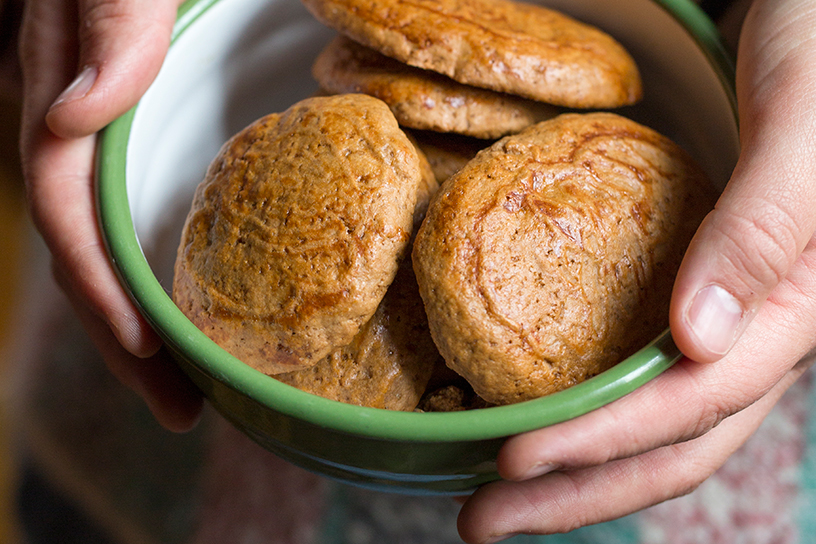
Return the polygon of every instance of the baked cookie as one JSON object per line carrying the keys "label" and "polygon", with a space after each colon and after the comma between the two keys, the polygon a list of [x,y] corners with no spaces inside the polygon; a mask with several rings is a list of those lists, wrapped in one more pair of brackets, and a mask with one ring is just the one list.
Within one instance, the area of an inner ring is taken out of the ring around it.
{"label": "baked cookie", "polygon": [[418,411],[427,412],[453,412],[484,408],[492,406],[476,395],[470,387],[466,383],[462,385],[450,385],[435,390],[428,393],[422,398],[418,407]]}
{"label": "baked cookie", "polygon": [[403,126],[418,129],[462,134],[478,138],[493,139],[519,131],[536,122],[551,118],[560,113],[559,109],[550,105],[459,83],[438,73],[412,67],[385,56],[344,36],[337,36],[318,56],[313,66],[313,75],[322,88],[334,93],[362,93],[377,97],[389,105],[398,122]]}
{"label": "baked cookie", "polygon": [[689,241],[704,216],[713,207],[715,196],[704,174],[678,146],[652,130],[613,113],[566,114],[502,139],[480,154],[440,187],[414,243],[413,261],[432,334],[448,365],[468,380],[478,394],[490,403],[508,404],[556,392],[598,374],[645,345],[668,325],[668,308],[674,277]]}
{"label": "baked cookie", "polygon": [[[435,369],[444,364],[430,334],[423,304],[418,291],[409,252],[403,260],[396,275],[374,315],[360,330],[348,345],[336,349],[312,367],[302,370],[275,375],[276,379],[310,393],[341,402],[377,408],[408,411],[415,409]],[[439,187],[429,163],[421,151],[417,149],[422,180],[418,188],[417,199],[413,217],[414,233],[418,229],[425,216],[431,198]],[[416,145],[410,134],[409,139]]]}
{"label": "baked cookie", "polygon": [[489,407],[490,405],[478,396],[468,382],[461,376],[445,365],[444,359],[440,356],[429,379],[426,390],[417,407],[417,411],[428,412],[442,412],[459,411]]}
{"label": "baked cookie", "polygon": [[635,103],[642,95],[642,85],[636,64],[626,50],[608,34],[560,13],[540,6],[504,0],[310,0],[302,1],[319,21],[334,28],[358,42],[409,65],[441,73],[461,83],[573,108],[609,108]]}
{"label": "baked cookie", "polygon": [[374,315],[348,345],[335,350],[311,368],[274,376],[278,380],[313,394],[346,403],[384,409],[410,411],[416,408],[424,392],[436,363],[441,357],[430,334],[422,301],[419,295],[410,259],[405,259],[398,273]]}
{"label": "baked cookie", "polygon": [[265,116],[233,137],[224,145],[199,186],[184,227],[175,268],[173,298],[185,314],[214,341],[246,363],[266,373],[275,374],[310,367],[338,347],[348,344],[375,312],[395,274],[411,238],[413,217],[421,180],[418,154],[384,103],[364,94],[303,99],[282,113]]}

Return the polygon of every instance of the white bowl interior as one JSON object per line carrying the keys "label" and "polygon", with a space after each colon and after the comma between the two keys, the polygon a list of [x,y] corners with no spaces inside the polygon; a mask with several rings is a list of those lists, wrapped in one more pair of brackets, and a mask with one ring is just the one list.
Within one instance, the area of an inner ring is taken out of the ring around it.
{"label": "white bowl interior", "polygon": [[[158,77],[143,98],[135,113],[127,153],[127,188],[135,229],[145,255],[161,283],[169,290],[172,282],[172,269],[181,229],[195,189],[221,145],[233,134],[264,114],[281,111],[318,90],[310,72],[312,61],[335,32],[320,25],[297,0],[220,0],[207,10],[175,41]],[[719,75],[692,35],[668,12],[650,0],[540,0],[541,4],[553,7],[606,30],[629,48],[641,68],[646,96],[641,104],[618,111],[665,134],[687,149],[699,162],[718,186],[723,188],[738,157],[738,136],[731,99]]]}

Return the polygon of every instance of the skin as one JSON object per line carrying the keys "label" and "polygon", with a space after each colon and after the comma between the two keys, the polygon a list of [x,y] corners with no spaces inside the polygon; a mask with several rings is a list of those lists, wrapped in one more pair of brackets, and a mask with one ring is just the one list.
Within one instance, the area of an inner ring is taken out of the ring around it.
{"label": "skin", "polygon": [[[153,80],[167,51],[177,3],[164,0],[154,0],[149,7],[140,1],[107,2],[103,0],[44,0],[27,3],[21,31],[20,54],[24,83],[24,98],[21,133],[21,154],[30,213],[51,252],[54,274],[107,363],[112,373],[144,398],[158,421],[171,431],[189,430],[197,421],[202,407],[202,398],[161,347],[161,340],[137,311],[118,282],[108,261],[95,218],[92,184],[95,133],[134,104]],[[57,101],[59,95],[85,66],[96,79],[74,88],[74,94]]]}
{"label": "skin", "polygon": [[[755,0],[746,18],[738,55],[738,90],[743,154],[719,203],[701,227],[679,272],[672,300],[671,330],[686,358],[663,375],[627,397],[575,420],[515,437],[502,448],[497,463],[504,480],[484,487],[463,502],[458,531],[467,543],[495,542],[515,533],[552,533],[613,519],[691,491],[715,471],[751,435],[783,393],[813,362],[805,357],[816,345],[816,194],[816,117],[811,111],[816,100],[816,4],[802,0]],[[21,149],[32,218],[52,251],[55,274],[116,376],[143,396],[159,422],[178,432],[193,427],[201,408],[201,399],[160,348],[161,342],[124,294],[108,264],[94,218],[91,180],[95,132],[133,105],[154,77],[166,52],[176,1],[153,0],[148,8],[139,0],[79,0],[79,6],[67,0],[28,1],[20,47],[25,84]],[[714,284],[730,295],[735,319],[715,319],[695,332],[693,316],[704,314],[693,302],[697,293]],[[96,79],[69,98],[52,105],[62,90],[87,66]]]}

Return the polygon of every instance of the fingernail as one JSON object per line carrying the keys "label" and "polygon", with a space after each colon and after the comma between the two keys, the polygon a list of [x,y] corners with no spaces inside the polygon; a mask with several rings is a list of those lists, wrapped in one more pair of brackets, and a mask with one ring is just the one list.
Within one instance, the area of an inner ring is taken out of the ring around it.
{"label": "fingernail", "polygon": [[510,538],[518,535],[520,533],[510,533],[512,534],[498,535],[494,536],[484,542],[484,544],[494,544],[506,540]]}
{"label": "fingernail", "polygon": [[66,103],[82,98],[88,93],[93,86],[96,80],[98,73],[96,66],[86,66],[79,74],[56,99],[51,106],[51,109],[60,105]]}
{"label": "fingernail", "polygon": [[532,466],[525,472],[521,478],[521,480],[526,480],[534,478],[541,476],[558,469],[560,467],[553,463],[540,463]]}
{"label": "fingernail", "polygon": [[714,354],[723,355],[730,350],[735,341],[736,334],[743,316],[743,310],[736,298],[723,288],[717,285],[709,285],[700,290],[695,297],[687,313],[687,320],[692,330],[704,347]]}

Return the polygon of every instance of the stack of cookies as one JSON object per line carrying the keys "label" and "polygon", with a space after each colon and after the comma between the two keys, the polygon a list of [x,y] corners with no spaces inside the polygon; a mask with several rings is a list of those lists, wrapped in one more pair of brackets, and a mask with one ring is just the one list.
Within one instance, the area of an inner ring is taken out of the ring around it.
{"label": "stack of cookies", "polygon": [[599,30],[540,6],[496,0],[302,0],[317,19],[341,32],[314,61],[313,73],[323,92],[251,124],[225,144],[198,188],[184,228],[176,263],[173,298],[182,310],[209,337],[244,362],[287,384],[338,401],[393,410],[454,410],[524,401],[570,387],[612,366],[645,344],[665,327],[673,278],[692,235],[715,197],[703,173],[678,146],[654,131],[615,114],[593,111],[635,103],[643,92],[635,63],[621,45]]}
{"label": "stack of cookies", "polygon": [[[414,133],[421,150],[425,151],[440,182],[488,143],[469,138],[494,140],[560,114],[566,109],[614,108],[639,102],[643,91],[637,65],[625,49],[609,35],[558,12],[534,5],[504,0],[421,0],[413,3],[396,0],[302,0],[316,18],[341,33],[320,54],[313,67],[313,76],[327,93],[363,93],[383,99],[404,129],[432,132]],[[445,132],[447,139],[434,136]]]}

